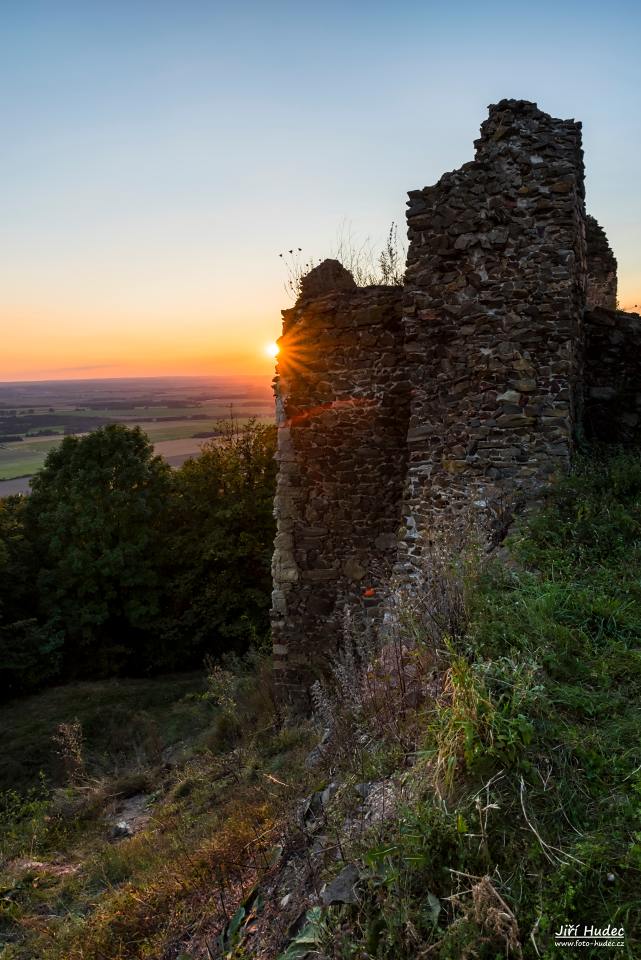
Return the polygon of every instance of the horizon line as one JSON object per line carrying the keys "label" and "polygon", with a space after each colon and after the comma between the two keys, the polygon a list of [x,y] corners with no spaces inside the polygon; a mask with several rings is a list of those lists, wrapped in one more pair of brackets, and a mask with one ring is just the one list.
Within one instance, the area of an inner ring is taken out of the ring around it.
{"label": "horizon line", "polygon": [[221,380],[262,379],[269,374],[240,374],[236,375],[226,374],[191,374],[187,375],[173,374],[171,375],[150,375],[119,377],[91,377],[45,378],[26,380],[5,380],[0,377],[0,386],[42,384],[70,383],[107,382],[119,382],[137,380],[192,380],[215,379]]}

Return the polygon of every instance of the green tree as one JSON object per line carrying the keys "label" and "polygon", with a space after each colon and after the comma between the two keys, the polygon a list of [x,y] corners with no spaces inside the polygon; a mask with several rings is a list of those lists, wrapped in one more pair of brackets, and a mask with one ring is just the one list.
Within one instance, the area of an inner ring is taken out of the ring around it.
{"label": "green tree", "polygon": [[223,436],[205,445],[199,458],[189,460],[176,472],[172,526],[172,609],[167,622],[168,635],[191,657],[200,657],[207,652],[215,654],[230,649],[243,650],[251,643],[259,642],[267,635],[271,585],[270,566],[275,528],[273,509],[276,469],[274,460],[276,428],[251,421],[245,426],[226,424]]}
{"label": "green tree", "polygon": [[39,563],[36,590],[38,612],[50,635],[64,634],[65,672],[72,675],[116,673],[120,669],[139,669],[149,661],[161,611],[163,589],[161,574],[164,538],[163,518],[171,488],[170,470],[160,457],[154,456],[151,442],[141,430],[114,423],[80,438],[69,436],[49,454],[42,470],[34,477],[26,508],[26,531]]}
{"label": "green tree", "polygon": [[61,636],[42,629],[34,615],[32,595],[35,573],[35,560],[24,533],[25,498],[20,495],[0,499],[0,699],[5,699],[31,690],[56,676],[60,665]]}

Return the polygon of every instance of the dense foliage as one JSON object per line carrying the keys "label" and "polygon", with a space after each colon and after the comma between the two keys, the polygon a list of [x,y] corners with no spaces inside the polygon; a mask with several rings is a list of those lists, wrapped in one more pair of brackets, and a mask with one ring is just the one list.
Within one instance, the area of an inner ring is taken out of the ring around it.
{"label": "dense foliage", "polygon": [[25,535],[25,498],[17,496],[0,499],[0,696],[10,696],[14,693],[40,685],[59,670],[62,641],[55,631],[47,631],[35,616],[34,561],[33,547]]}
{"label": "dense foliage", "polygon": [[246,648],[248,638],[258,647],[265,635],[271,588],[270,568],[274,534],[273,503],[275,480],[274,429],[253,427],[238,431],[232,426],[218,442],[207,445],[199,457],[187,461],[175,475],[171,508],[171,561],[172,607],[165,634],[183,645],[188,642],[195,652],[207,649],[213,636],[226,648],[239,651]]}
{"label": "dense foliage", "polygon": [[205,446],[202,455],[174,472],[155,454],[149,440],[140,429],[111,424],[83,437],[66,437],[33,480],[31,496],[0,499],[0,655],[2,690],[5,697],[33,689],[49,681],[183,668],[202,662],[203,655],[243,649],[266,634],[269,587],[269,559],[273,538],[274,428],[250,423],[242,428],[230,423],[223,437]]}

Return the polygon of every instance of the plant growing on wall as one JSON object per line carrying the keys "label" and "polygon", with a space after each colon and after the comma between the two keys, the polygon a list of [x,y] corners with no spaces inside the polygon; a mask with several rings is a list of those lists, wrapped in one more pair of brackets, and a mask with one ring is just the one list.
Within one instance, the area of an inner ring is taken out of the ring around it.
{"label": "plant growing on wall", "polygon": [[[338,230],[335,248],[330,253],[330,257],[337,260],[351,273],[358,287],[383,285],[388,286],[403,286],[407,249],[405,243],[399,240],[397,224],[393,220],[386,235],[383,247],[378,251],[369,236],[361,242],[354,235],[349,224],[345,221]],[[302,247],[294,247],[279,254],[284,264],[286,272],[285,289],[289,296],[296,300],[300,295],[302,282],[309,272],[321,262],[321,258],[304,257]]]}

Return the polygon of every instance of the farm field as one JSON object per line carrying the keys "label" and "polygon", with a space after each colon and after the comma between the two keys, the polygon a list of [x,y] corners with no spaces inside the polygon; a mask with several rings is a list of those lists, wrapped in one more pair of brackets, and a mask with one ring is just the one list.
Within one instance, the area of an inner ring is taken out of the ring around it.
{"label": "farm field", "polygon": [[6,444],[0,444],[0,480],[18,478],[29,476],[42,466],[49,450],[61,441],[53,438],[37,438],[32,440]]}
{"label": "farm field", "polygon": [[253,417],[266,421],[273,419],[273,400],[268,382],[263,378],[191,378],[149,378],[125,380],[68,381],[42,383],[0,383],[0,496],[16,492],[28,492],[28,478],[41,468],[49,451],[66,435],[81,435],[106,424],[117,422],[140,426],[148,435],[159,455],[166,456],[171,466],[177,466],[190,456],[198,454],[203,442],[216,435],[222,422],[233,418],[241,422]]}

